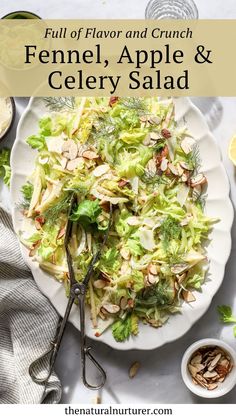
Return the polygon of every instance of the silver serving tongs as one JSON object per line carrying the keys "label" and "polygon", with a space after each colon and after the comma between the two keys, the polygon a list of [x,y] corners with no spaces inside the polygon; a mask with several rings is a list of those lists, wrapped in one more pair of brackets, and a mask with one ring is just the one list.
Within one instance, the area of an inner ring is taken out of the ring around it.
{"label": "silver serving tongs", "polygon": [[[46,385],[52,373],[60,346],[64,333],[65,329],[73,304],[75,300],[78,300],[79,305],[81,338],[81,353],[82,375],[83,384],[90,389],[96,390],[102,388],[106,380],[106,374],[104,370],[91,353],[92,347],[87,346],[85,328],[85,298],[88,284],[94,269],[94,266],[101,256],[101,251],[107,240],[112,219],[112,206],[110,203],[110,212],[109,223],[102,243],[99,249],[90,262],[88,269],[83,281],[80,283],[76,282],[73,266],[73,262],[69,246],[71,236],[73,221],[69,220],[76,200],[76,195],[73,195],[68,214],[68,219],[65,237],[65,247],[69,272],[70,292],[69,298],[64,316],[63,318],[59,320],[57,332],[55,338],[51,344],[51,348],[36,360],[32,362],[29,368],[29,373],[33,381],[37,383]],[[87,381],[86,374],[86,357],[92,362],[99,371],[101,376],[101,382],[97,385],[92,385]],[[49,357],[49,368],[46,376],[41,378],[39,375],[38,368],[39,363],[47,360]]]}

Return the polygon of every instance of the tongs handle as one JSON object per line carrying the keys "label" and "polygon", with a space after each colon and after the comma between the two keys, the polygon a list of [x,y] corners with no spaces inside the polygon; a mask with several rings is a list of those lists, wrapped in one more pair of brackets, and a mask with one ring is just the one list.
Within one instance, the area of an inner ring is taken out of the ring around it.
{"label": "tongs handle", "polygon": [[[81,332],[81,354],[82,374],[82,378],[84,385],[88,388],[93,390],[97,390],[103,387],[105,383],[106,379],[106,373],[102,367],[94,357],[91,353],[92,348],[86,344],[85,320],[85,293],[82,292],[79,297],[80,322]],[[101,378],[99,384],[95,385],[90,384],[87,379],[86,368],[86,358],[87,358],[92,362],[99,372]],[[86,293],[86,288],[85,291]]]}
{"label": "tongs handle", "polygon": [[[74,302],[75,297],[71,294],[67,304],[66,311],[64,317],[58,321],[57,331],[56,335],[54,339],[51,343],[51,347],[37,359],[30,364],[29,369],[29,374],[33,381],[38,384],[46,384],[48,381],[52,373],[57,357],[58,352],[60,347],[63,336],[70,312]],[[38,371],[40,362],[44,362],[48,364],[48,370],[45,376],[40,378],[38,375]]]}

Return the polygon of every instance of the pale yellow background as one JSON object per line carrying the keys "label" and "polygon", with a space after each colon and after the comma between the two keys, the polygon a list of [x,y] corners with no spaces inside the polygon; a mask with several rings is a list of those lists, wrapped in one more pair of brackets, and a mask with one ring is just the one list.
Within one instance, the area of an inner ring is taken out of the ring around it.
{"label": "pale yellow background", "polygon": [[[154,96],[158,95],[193,96],[236,96],[236,55],[235,51],[236,25],[236,20],[201,20],[197,21],[171,20],[154,21],[140,20],[95,20],[91,21],[83,20],[13,21],[1,20],[0,25],[0,95],[23,96],[106,96],[111,94],[111,84],[107,82],[104,90],[98,90],[98,83],[95,89],[68,89],[54,90],[48,86],[48,77],[51,72],[58,70],[63,72],[62,82],[66,76],[77,76],[78,70],[82,70],[84,80],[91,75],[98,77],[102,75],[113,76],[121,75],[121,79],[116,90],[113,94],[119,96]],[[129,89],[129,73],[136,70],[134,64],[117,64],[120,54],[126,44],[133,58],[136,50],[159,50],[163,51],[166,44],[170,44],[171,51],[181,49],[184,53],[184,64],[160,64],[154,69],[150,69],[148,63],[137,69],[140,73],[140,81],[145,76],[151,76],[155,79],[155,71],[160,69],[162,78],[171,75],[175,78],[182,75],[184,70],[188,70],[189,76],[189,90],[172,89],[168,90],[162,89],[145,90],[141,87],[136,90]],[[65,53],[69,49],[77,49],[81,55],[84,50],[94,50],[96,44],[101,44],[102,60],[109,59],[109,67],[97,64],[41,64],[36,60],[30,65],[24,65],[25,55],[24,44],[37,45],[37,50],[45,49],[54,50],[62,49]],[[192,39],[175,39],[171,38],[155,39],[151,36],[152,29],[157,28],[169,31],[190,29],[193,33]],[[87,27],[105,31],[119,30],[123,33],[118,39],[93,38],[85,39],[83,35]],[[197,45],[204,45],[206,49],[212,51],[210,58],[214,63],[197,64],[194,60]],[[44,39],[46,27],[54,29],[67,28],[67,39]],[[147,28],[147,38],[126,39],[126,32],[130,30],[143,31]],[[83,28],[80,39],[76,40],[71,39],[69,35],[72,31],[78,31],[79,27]]]}

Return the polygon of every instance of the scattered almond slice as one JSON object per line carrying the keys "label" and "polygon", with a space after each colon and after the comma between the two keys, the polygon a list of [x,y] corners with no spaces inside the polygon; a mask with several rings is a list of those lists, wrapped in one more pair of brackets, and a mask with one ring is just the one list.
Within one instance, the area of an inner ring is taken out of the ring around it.
{"label": "scattered almond slice", "polygon": [[77,157],[78,149],[77,144],[72,140],[67,140],[66,142],[65,140],[62,146],[62,150],[64,157],[68,158],[69,160],[73,160]]}
{"label": "scattered almond slice", "polygon": [[67,165],[68,161],[69,160],[65,157],[62,157],[61,161],[60,162],[62,168],[65,169]]}
{"label": "scattered almond slice", "polygon": [[151,143],[151,138],[149,132],[145,137],[143,141],[143,143],[146,147],[147,146]]}
{"label": "scattered almond slice", "polygon": [[160,269],[157,268],[159,267],[155,264],[151,263],[150,265],[149,263],[148,269],[149,273],[151,273],[153,275],[157,275],[159,273]]}
{"label": "scattered almond slice", "polygon": [[190,166],[187,162],[182,161],[179,163],[183,170],[184,169],[190,171],[192,170]]}
{"label": "scattered almond slice", "polygon": [[132,226],[136,226],[140,224],[140,221],[138,217],[134,216],[132,217],[128,217],[127,220],[126,219],[128,225]]}
{"label": "scattered almond slice", "polygon": [[130,260],[130,254],[129,249],[125,248],[121,248],[120,253],[123,259],[126,260]]}
{"label": "scattered almond slice", "polygon": [[196,299],[192,292],[188,290],[187,291],[183,290],[182,293],[182,295],[185,301],[189,303],[192,302],[196,301]]}
{"label": "scattered almond slice", "polygon": [[199,173],[199,174],[191,178],[190,181],[191,186],[194,187],[198,185],[202,185],[208,182],[207,181],[207,180],[205,176],[201,173]]}
{"label": "scattered almond slice", "polygon": [[109,165],[105,164],[104,165],[100,165],[95,168],[93,172],[92,172],[95,177],[99,177],[106,173],[107,173],[110,168]]}
{"label": "scattered almond slice", "polygon": [[120,302],[120,306],[121,310],[125,310],[127,307],[128,303],[128,299],[125,297],[121,297]]}
{"label": "scattered almond slice", "polygon": [[199,364],[202,362],[202,358],[201,354],[197,354],[196,356],[191,359],[191,363],[192,365]]}
{"label": "scattered almond slice", "polygon": [[198,372],[197,368],[194,366],[190,364],[189,363],[188,368],[193,378],[195,378]]}
{"label": "scattered almond slice", "polygon": [[213,390],[217,388],[218,386],[216,383],[212,384],[214,383],[208,385],[208,390]]}
{"label": "scattered almond slice", "polygon": [[151,140],[155,140],[156,141],[160,139],[161,138],[159,134],[155,132],[151,132],[150,135]]}
{"label": "scattered almond slice", "polygon": [[107,282],[105,280],[99,279],[97,281],[96,279],[93,283],[93,286],[98,289],[100,289],[104,288],[107,284]]}
{"label": "scattered almond slice", "polygon": [[73,160],[68,161],[67,166],[66,168],[68,169],[66,170],[73,171],[81,164],[83,164],[83,159],[80,157],[77,158]]}
{"label": "scattered almond slice", "polygon": [[193,149],[195,142],[195,140],[194,139],[190,137],[188,137],[184,138],[181,142],[181,144],[180,144],[182,149],[187,156]]}
{"label": "scattered almond slice", "polygon": [[140,367],[141,366],[139,362],[134,362],[131,366],[129,370],[129,376],[130,378],[134,378],[136,375]]}
{"label": "scattered almond slice", "polygon": [[168,164],[168,159],[164,158],[163,158],[161,162],[160,168],[163,172],[167,170]]}
{"label": "scattered almond slice", "polygon": [[82,155],[85,158],[89,160],[94,160],[98,158],[99,158],[98,154],[93,151],[87,150],[83,152]]}
{"label": "scattered almond slice", "polygon": [[120,311],[120,307],[117,305],[108,303],[104,303],[103,305],[103,309],[109,313],[111,314],[115,314],[119,312]]}
{"label": "scattered almond slice", "polygon": [[156,284],[159,280],[159,279],[158,275],[154,275],[150,273],[149,273],[147,277],[147,280],[150,285],[152,285]]}
{"label": "scattered almond slice", "polygon": [[179,173],[176,167],[171,163],[170,164],[169,162],[168,167],[172,173],[173,174],[176,176],[180,175],[179,174]]}
{"label": "scattered almond slice", "polygon": [[217,372],[213,370],[214,371],[208,371],[210,370],[206,371],[203,375],[204,378],[211,378],[211,379],[217,376],[218,376]]}

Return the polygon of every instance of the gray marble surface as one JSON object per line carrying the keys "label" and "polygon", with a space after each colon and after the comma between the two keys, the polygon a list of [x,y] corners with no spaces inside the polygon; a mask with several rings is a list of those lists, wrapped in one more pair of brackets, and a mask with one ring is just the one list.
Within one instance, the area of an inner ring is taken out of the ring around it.
{"label": "gray marble surface", "polygon": [[[236,348],[236,341],[232,333],[232,326],[223,326],[219,323],[216,312],[217,304],[232,304],[236,313],[236,283],[235,279],[236,267],[236,259],[234,255],[236,240],[236,223],[234,223],[232,231],[233,246],[230,258],[226,268],[225,278],[222,286],[213,300],[210,308],[200,321],[182,338],[175,342],[153,351],[130,351],[120,352],[112,349],[101,343],[96,343],[96,354],[107,372],[108,379],[105,387],[100,394],[103,403],[199,403],[210,402],[195,396],[188,391],[182,381],[180,373],[180,363],[184,350],[195,340],[206,337],[213,337],[222,338]],[[143,18],[147,0],[66,0],[49,0],[40,2],[35,0],[5,0],[0,2],[0,16],[10,11],[22,9],[33,11],[45,18]],[[223,161],[231,183],[231,195],[234,207],[236,204],[235,171],[227,156],[227,149],[229,140],[236,131],[236,98],[192,98],[205,114],[221,150]],[[72,326],[68,326],[62,348],[59,354],[56,368],[63,384],[63,403],[91,403],[98,393],[89,391],[82,385],[80,377],[80,334]],[[236,18],[236,0],[195,0],[199,10],[199,18]],[[17,99],[17,115],[15,123],[10,135],[1,146],[13,144],[16,126],[20,116],[27,103],[27,99]],[[128,371],[131,364],[136,360],[141,362],[140,371],[132,381],[128,377]],[[236,388],[226,396],[213,402],[220,403],[235,403]],[[4,201],[4,205],[9,206],[9,198],[7,189],[0,184],[0,200]]]}

